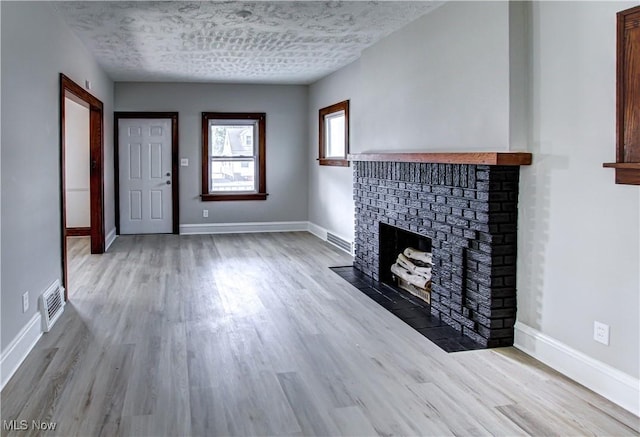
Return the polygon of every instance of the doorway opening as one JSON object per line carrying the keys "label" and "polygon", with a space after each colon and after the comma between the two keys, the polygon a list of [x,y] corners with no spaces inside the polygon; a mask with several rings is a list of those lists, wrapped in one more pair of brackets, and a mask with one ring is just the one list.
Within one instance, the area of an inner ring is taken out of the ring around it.
{"label": "doorway opening", "polygon": [[[65,75],[60,73],[60,127],[61,169],[60,176],[62,243],[62,282],[65,289],[65,300],[68,300],[68,262],[67,237],[81,233],[90,235],[90,252],[97,255],[105,252],[104,205],[104,176],[103,103]],[[69,143],[78,140],[79,133],[74,128],[73,138],[69,138],[67,114],[74,118],[82,117],[88,109],[88,154],[74,153],[76,148]],[[79,209],[73,209],[72,203],[83,204],[87,196],[89,211],[78,213]],[[88,187],[76,187],[67,184],[67,179],[73,183],[88,182]],[[84,223],[88,215],[88,226],[73,226],[73,224]],[[87,172],[73,172],[86,165],[88,167]],[[73,156],[73,162],[67,162],[69,151]],[[67,201],[72,211],[72,215],[68,213]],[[71,174],[67,176],[67,166],[71,170]],[[78,162],[88,157],[88,162]],[[73,148],[67,151],[68,144]],[[88,188],[88,192],[80,191]],[[75,213],[81,214],[78,218]]]}

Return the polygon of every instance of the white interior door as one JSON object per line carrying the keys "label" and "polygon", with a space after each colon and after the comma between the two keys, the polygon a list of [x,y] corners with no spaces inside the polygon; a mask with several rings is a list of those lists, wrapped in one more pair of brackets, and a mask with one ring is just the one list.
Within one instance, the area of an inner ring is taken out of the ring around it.
{"label": "white interior door", "polygon": [[119,176],[120,234],[172,233],[171,143],[171,119],[119,119]]}

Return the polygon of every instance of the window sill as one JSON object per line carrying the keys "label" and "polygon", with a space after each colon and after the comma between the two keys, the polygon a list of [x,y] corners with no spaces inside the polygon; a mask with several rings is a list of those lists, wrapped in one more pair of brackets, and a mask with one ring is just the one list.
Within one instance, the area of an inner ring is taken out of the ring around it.
{"label": "window sill", "polygon": [[640,163],[627,163],[617,162],[615,163],[604,163],[602,167],[609,168],[615,168],[615,184],[632,185],[640,185]]}
{"label": "window sill", "polygon": [[319,161],[319,165],[331,166],[335,166],[348,167],[350,164],[348,160],[344,159],[328,159],[322,158],[317,161]]}
{"label": "window sill", "polygon": [[266,200],[269,193],[238,193],[236,194],[201,194],[201,201],[237,201]]}

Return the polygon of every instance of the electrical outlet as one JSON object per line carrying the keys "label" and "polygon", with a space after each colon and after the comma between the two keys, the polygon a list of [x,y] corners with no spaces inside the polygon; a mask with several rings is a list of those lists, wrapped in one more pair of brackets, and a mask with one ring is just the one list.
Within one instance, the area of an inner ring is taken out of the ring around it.
{"label": "electrical outlet", "polygon": [[27,290],[22,296],[22,309],[23,313],[27,312],[29,308],[29,293]]}
{"label": "electrical outlet", "polygon": [[203,209],[203,213],[202,214],[204,218],[207,218],[209,215],[209,211],[207,209]]}
{"label": "electrical outlet", "polygon": [[605,345],[609,346],[609,332],[610,328],[609,325],[596,321],[594,321],[594,340]]}

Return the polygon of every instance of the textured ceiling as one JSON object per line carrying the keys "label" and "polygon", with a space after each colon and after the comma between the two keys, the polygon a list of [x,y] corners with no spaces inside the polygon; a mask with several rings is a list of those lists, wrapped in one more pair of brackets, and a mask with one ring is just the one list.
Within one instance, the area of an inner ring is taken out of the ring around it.
{"label": "textured ceiling", "polygon": [[[443,2],[429,1],[344,1],[317,2],[313,1],[260,1],[252,2],[230,1],[197,2],[183,1],[150,2],[142,1],[122,2],[71,1],[55,3],[55,8],[115,81],[178,81],[306,84],[314,81],[357,59],[363,50],[380,39],[439,6]],[[250,17],[242,18],[238,11],[251,11]]]}

